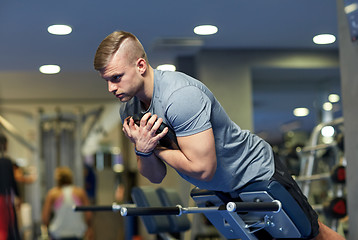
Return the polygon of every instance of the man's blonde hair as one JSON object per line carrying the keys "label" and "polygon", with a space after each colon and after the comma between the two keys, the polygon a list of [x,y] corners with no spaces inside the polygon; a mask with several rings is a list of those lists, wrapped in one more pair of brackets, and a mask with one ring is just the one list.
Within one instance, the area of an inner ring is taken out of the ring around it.
{"label": "man's blonde hair", "polygon": [[131,33],[123,31],[115,31],[109,35],[102,41],[97,49],[94,60],[94,68],[99,71],[106,67],[113,56],[123,44],[127,38],[130,42],[126,44],[128,61],[131,62],[135,61],[139,58],[144,58],[148,62],[147,56],[143,47],[139,40]]}

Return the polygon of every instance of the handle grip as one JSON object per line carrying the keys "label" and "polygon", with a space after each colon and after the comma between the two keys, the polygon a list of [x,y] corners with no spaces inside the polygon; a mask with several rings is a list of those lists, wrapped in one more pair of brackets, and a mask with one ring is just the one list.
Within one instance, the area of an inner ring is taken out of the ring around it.
{"label": "handle grip", "polygon": [[73,211],[113,211],[113,207],[111,206],[73,206]]}
{"label": "handle grip", "polygon": [[176,206],[177,207],[134,207],[136,208],[122,207],[121,210],[121,215],[124,216],[139,216],[158,215],[180,215],[181,211],[180,207]]}
{"label": "handle grip", "polygon": [[271,202],[230,202],[226,205],[226,209],[230,212],[268,212],[272,211],[277,213],[281,210],[282,206],[281,202],[277,200],[275,200]]}

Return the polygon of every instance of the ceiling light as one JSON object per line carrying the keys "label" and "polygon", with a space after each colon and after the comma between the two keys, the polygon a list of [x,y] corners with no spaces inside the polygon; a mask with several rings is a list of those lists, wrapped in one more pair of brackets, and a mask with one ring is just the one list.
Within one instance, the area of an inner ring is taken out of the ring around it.
{"label": "ceiling light", "polygon": [[323,109],[323,110],[327,111],[331,111],[333,108],[333,107],[332,103],[328,102],[325,102],[322,107]]}
{"label": "ceiling light", "polygon": [[198,34],[199,35],[210,35],[215,34],[218,30],[219,29],[215,26],[211,25],[201,25],[194,28],[194,33]]}
{"label": "ceiling light", "polygon": [[112,168],[113,168],[113,171],[117,173],[120,173],[124,171],[124,167],[123,164],[119,164],[117,163],[115,164],[114,164]]}
{"label": "ceiling light", "polygon": [[344,8],[344,10],[346,14],[349,14],[357,10],[358,9],[358,5],[357,3],[353,3],[348,5]]}
{"label": "ceiling light", "polygon": [[325,137],[332,137],[334,135],[335,129],[331,126],[326,126],[321,129],[321,134]]}
{"label": "ceiling light", "polygon": [[330,44],[335,42],[336,38],[334,35],[330,34],[319,34],[321,35],[317,35],[313,38],[313,42],[316,44]]}
{"label": "ceiling light", "polygon": [[66,35],[71,33],[72,32],[72,28],[70,26],[66,25],[53,25],[49,26],[47,30],[48,30],[49,33],[56,35]]}
{"label": "ceiling light", "polygon": [[305,108],[296,108],[293,110],[293,114],[297,117],[303,117],[308,115],[309,113],[309,109]]}
{"label": "ceiling light", "polygon": [[44,65],[39,68],[39,71],[44,74],[55,74],[59,73],[61,69],[60,68],[58,65]]}
{"label": "ceiling light", "polygon": [[334,103],[339,102],[340,98],[341,97],[337,94],[331,94],[328,96],[328,100],[332,103]]}
{"label": "ceiling light", "polygon": [[170,64],[162,64],[164,65],[160,65],[156,68],[159,70],[166,71],[176,71],[176,67],[174,65]]}

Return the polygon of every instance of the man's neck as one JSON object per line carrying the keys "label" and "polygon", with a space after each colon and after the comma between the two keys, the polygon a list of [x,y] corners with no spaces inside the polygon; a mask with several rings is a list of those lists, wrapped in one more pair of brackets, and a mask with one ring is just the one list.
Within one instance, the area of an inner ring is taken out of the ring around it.
{"label": "man's neck", "polygon": [[152,98],[153,94],[154,84],[154,73],[153,68],[149,65],[148,64],[148,68],[144,76],[144,84],[143,88],[144,88],[142,96],[139,96],[139,98],[142,104],[145,109],[148,109],[151,103]]}

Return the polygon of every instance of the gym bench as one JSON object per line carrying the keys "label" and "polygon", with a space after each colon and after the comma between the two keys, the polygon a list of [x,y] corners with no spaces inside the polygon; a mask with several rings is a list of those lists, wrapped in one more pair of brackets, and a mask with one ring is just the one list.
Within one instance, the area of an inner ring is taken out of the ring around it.
{"label": "gym bench", "polygon": [[[132,191],[132,197],[135,205],[113,205],[105,210],[120,211],[122,216],[140,216],[149,233],[172,232],[179,232],[184,231],[190,228],[190,224],[185,214],[203,213],[224,237],[228,239],[232,239],[253,240],[258,239],[255,233],[263,229],[274,238],[305,238],[309,236],[311,232],[311,225],[308,219],[298,204],[281,184],[272,180],[252,183],[236,192],[240,198],[233,199],[227,194],[220,192],[204,190],[194,188],[191,193],[191,196],[196,203],[197,207],[191,207],[185,208],[180,205],[179,196],[174,190],[167,190],[162,188],[156,189],[149,187],[135,187]],[[75,207],[76,211],[93,210],[91,211],[104,210],[104,207]]]}

